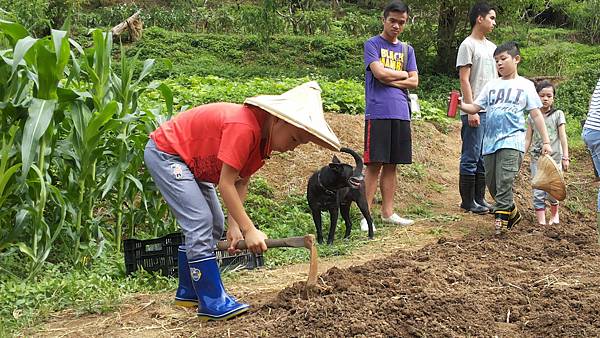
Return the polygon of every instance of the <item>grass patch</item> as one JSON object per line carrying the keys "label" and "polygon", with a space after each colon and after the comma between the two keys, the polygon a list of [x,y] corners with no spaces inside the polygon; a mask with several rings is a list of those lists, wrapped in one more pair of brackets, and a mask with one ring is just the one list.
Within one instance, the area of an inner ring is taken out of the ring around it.
{"label": "grass patch", "polygon": [[[105,255],[96,260],[89,267],[73,269],[71,265],[46,263],[43,272],[34,279],[29,281],[17,278],[4,278],[0,283],[1,287],[0,298],[0,336],[8,336],[23,328],[28,328],[38,325],[51,313],[68,308],[74,310],[77,314],[92,313],[106,313],[115,309],[126,295],[138,292],[156,293],[176,289],[177,279],[150,274],[144,271],[138,271],[126,278],[122,255],[113,252]],[[2,259],[3,265],[17,263]]]}
{"label": "grass patch", "polygon": [[445,231],[443,227],[433,227],[429,229],[428,233],[435,236],[439,237],[443,236]]}
{"label": "grass patch", "polygon": [[413,164],[407,165],[398,166],[398,171],[401,176],[409,179],[416,180],[421,180],[425,178],[427,174],[427,172],[424,164],[415,162]]}
{"label": "grass patch", "polygon": [[440,193],[444,192],[446,189],[447,188],[443,185],[432,181],[433,182],[428,182],[427,186],[428,190],[430,190]]}
{"label": "grass patch", "polygon": [[433,217],[434,216],[434,212],[432,209],[433,205],[430,201],[426,201],[419,204],[411,204],[406,210],[406,211],[409,215],[413,215],[422,218],[428,219]]}

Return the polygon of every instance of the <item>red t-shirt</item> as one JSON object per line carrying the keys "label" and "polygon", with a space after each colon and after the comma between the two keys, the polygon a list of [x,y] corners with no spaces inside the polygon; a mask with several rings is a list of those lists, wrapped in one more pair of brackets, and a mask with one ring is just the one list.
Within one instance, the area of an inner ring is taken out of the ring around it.
{"label": "red t-shirt", "polygon": [[258,170],[264,164],[264,160],[269,154],[270,150],[264,150],[265,146],[261,146],[261,125],[268,113],[256,107],[229,103],[214,103],[197,107],[181,113],[163,124],[150,135],[159,150],[171,154],[180,156],[189,167],[195,178],[205,182],[218,183],[223,162],[240,171],[241,178],[248,177]]}

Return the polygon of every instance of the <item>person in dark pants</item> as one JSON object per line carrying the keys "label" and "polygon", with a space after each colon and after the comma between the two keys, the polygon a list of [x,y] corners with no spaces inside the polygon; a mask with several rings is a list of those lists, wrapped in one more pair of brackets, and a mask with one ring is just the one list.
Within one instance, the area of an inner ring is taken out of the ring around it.
{"label": "person in dark pants", "polygon": [[[457,56],[456,67],[458,68],[463,102],[472,104],[486,83],[498,77],[493,56],[496,45],[487,39],[486,35],[492,32],[496,24],[496,12],[491,6],[485,3],[478,3],[471,8],[469,18],[472,30],[470,35],[460,44]],[[482,146],[486,122],[486,111],[482,110],[476,114],[468,114],[461,110],[462,127],[461,131],[462,147],[461,151],[459,189],[461,197],[460,208],[479,214],[487,213],[492,207],[484,198],[485,194],[485,171],[483,163]]]}

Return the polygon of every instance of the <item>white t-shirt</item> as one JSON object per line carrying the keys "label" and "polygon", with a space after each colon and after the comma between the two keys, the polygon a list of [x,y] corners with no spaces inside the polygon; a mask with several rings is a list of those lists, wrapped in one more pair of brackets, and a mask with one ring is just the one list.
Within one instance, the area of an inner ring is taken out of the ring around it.
{"label": "white t-shirt", "polygon": [[500,78],[487,83],[475,101],[476,104],[485,109],[487,113],[483,143],[482,155],[494,154],[498,149],[514,149],[525,152],[525,123],[524,112],[541,107],[542,103],[536,91],[533,83],[529,80],[518,75],[515,79],[505,80]]}
{"label": "white t-shirt", "polygon": [[[482,40],[477,40],[469,35],[461,44],[458,51],[456,63],[457,68],[468,65],[471,65],[469,80],[471,87],[473,99],[477,98],[479,94],[488,81],[498,78],[495,62],[493,55],[497,45],[486,39]],[[461,111],[461,115],[467,114]]]}

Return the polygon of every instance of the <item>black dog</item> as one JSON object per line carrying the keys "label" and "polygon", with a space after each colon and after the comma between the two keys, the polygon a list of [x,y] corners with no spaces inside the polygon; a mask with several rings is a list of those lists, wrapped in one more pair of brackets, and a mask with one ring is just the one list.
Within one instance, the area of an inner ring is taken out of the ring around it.
{"label": "black dog", "polygon": [[347,148],[341,148],[341,151],[352,155],[355,160],[356,164],[355,168],[348,164],[341,163],[338,158],[334,155],[331,163],[313,174],[309,179],[307,186],[307,201],[312,214],[316,229],[318,243],[323,244],[321,211],[329,211],[330,217],[330,228],[327,243],[332,244],[334,239],[339,210],[345,222],[346,226],[344,238],[348,238],[351,232],[350,207],[353,200],[357,204],[362,214],[368,222],[368,235],[369,239],[373,239],[374,234],[373,225],[366,198],[362,172],[363,168],[363,161],[361,157],[351,149]]}

